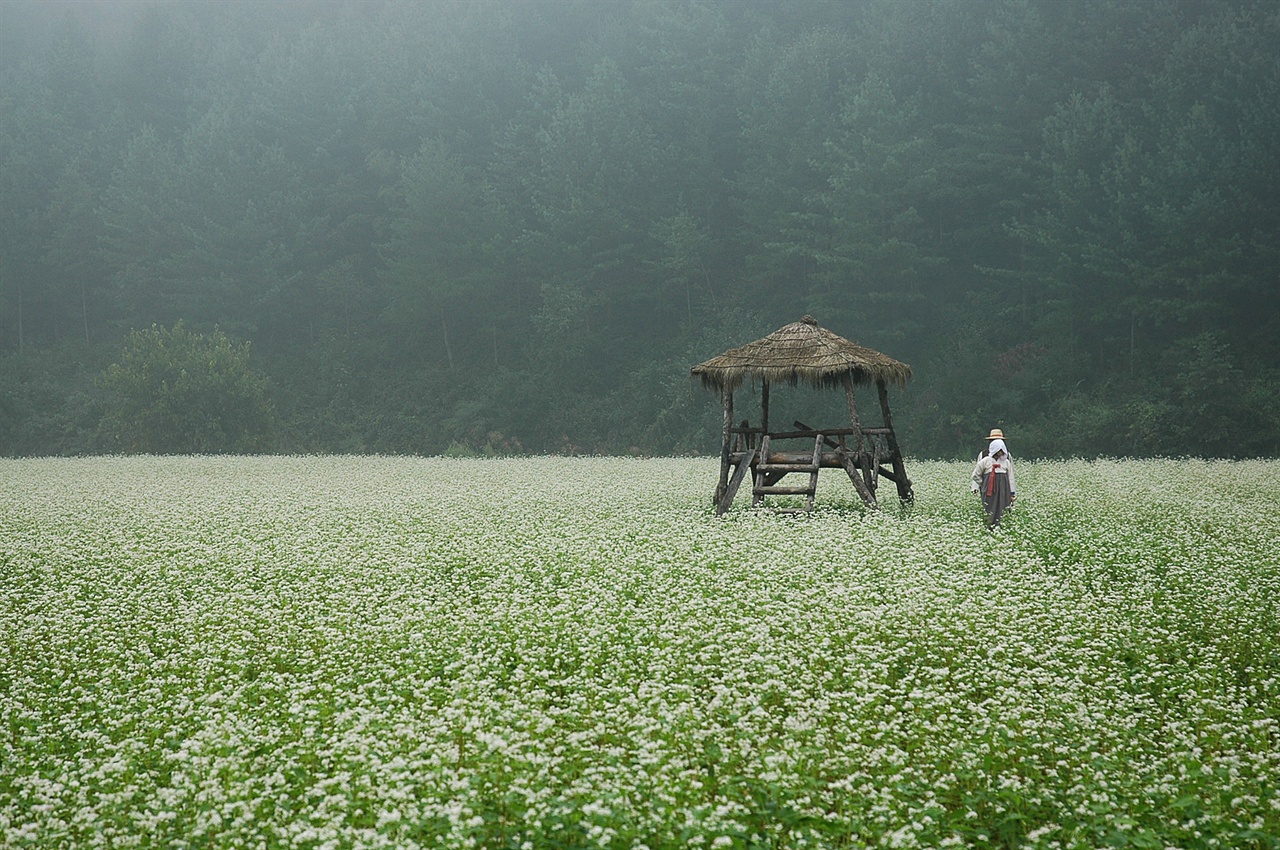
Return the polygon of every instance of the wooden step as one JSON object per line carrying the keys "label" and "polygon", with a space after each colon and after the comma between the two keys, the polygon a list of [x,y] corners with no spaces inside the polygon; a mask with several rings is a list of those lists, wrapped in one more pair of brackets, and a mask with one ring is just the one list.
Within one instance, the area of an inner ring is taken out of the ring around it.
{"label": "wooden step", "polygon": [[810,463],[803,464],[779,463],[761,463],[756,466],[757,470],[763,472],[799,472],[812,473],[818,471],[818,467]]}
{"label": "wooden step", "polygon": [[754,491],[755,495],[812,495],[814,491],[808,486],[776,486],[766,486],[756,487]]}

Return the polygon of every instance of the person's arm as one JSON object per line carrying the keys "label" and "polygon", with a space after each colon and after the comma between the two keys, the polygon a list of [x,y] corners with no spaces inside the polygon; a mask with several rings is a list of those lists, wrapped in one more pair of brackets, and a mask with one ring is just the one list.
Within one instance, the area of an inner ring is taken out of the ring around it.
{"label": "person's arm", "polygon": [[983,476],[986,470],[983,469],[984,461],[988,462],[989,467],[989,459],[985,457],[981,457],[977,462],[971,475],[971,493],[978,493],[981,485]]}
{"label": "person's arm", "polygon": [[1016,497],[1016,489],[1017,491],[1016,480],[1014,474],[1014,465],[1010,459],[1006,459],[1008,471],[1008,481],[1010,488],[1010,495],[1011,503]]}

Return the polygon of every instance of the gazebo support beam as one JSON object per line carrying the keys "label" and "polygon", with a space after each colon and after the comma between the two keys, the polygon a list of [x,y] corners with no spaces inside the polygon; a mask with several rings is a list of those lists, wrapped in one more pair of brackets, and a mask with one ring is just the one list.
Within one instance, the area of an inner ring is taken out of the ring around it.
{"label": "gazebo support beam", "polygon": [[863,501],[871,506],[876,508],[876,496],[867,484],[867,478],[862,470],[858,469],[858,463],[863,455],[865,446],[863,442],[863,426],[858,419],[858,402],[854,397],[854,381],[845,375],[845,407],[849,408],[849,423],[854,432],[854,457],[845,459],[845,471]]}
{"label": "gazebo support beam", "polygon": [[761,394],[761,428],[763,434],[769,434],[770,385],[767,380],[762,379]]}
{"label": "gazebo support beam", "polygon": [[883,417],[883,423],[888,432],[887,437],[888,444],[891,454],[892,467],[895,474],[895,480],[900,500],[904,502],[914,502],[914,495],[911,481],[907,476],[904,462],[892,423],[886,384],[883,379],[878,379],[876,383],[878,395]]}
{"label": "gazebo support beam", "polygon": [[723,414],[721,464],[719,479],[714,497],[714,501],[718,506],[724,497],[728,485],[733,421],[733,389],[726,383],[722,390]]}
{"label": "gazebo support beam", "polygon": [[860,423],[852,381],[849,376],[845,376],[843,382],[846,400],[846,404],[851,426],[855,432],[855,450],[860,455],[864,450],[864,439]]}
{"label": "gazebo support beam", "polygon": [[758,448],[752,447],[747,449],[740,459],[732,477],[728,481],[727,487],[722,494],[718,497],[715,510],[717,515],[722,515],[729,510],[738,490],[744,479],[753,466]]}

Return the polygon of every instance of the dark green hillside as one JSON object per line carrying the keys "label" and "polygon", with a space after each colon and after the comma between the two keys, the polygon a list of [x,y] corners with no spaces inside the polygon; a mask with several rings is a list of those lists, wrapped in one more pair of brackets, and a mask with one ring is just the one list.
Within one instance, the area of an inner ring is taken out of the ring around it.
{"label": "dark green hillside", "polygon": [[1280,456],[1280,6],[1270,0],[992,0],[816,2],[600,0],[227,3],[0,3],[0,456],[105,452],[130,444],[109,375],[132,331],[176,327],[253,351],[246,364],[275,414],[256,450],[288,452],[715,452],[719,407],[688,381],[689,366],[810,313],[832,331],[912,365],[916,376],[894,408],[905,451],[918,456],[971,456],[990,426],[1002,425],[1020,455]]}

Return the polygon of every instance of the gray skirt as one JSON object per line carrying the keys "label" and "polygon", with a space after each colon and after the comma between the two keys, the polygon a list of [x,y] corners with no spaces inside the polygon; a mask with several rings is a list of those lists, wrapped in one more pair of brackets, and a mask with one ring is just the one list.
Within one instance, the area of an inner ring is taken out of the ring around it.
{"label": "gray skirt", "polygon": [[988,495],[988,480],[993,474],[989,473],[983,477],[980,489],[984,509],[987,516],[987,524],[993,527],[999,524],[1004,512],[1010,505],[1012,498],[1007,474],[1001,473],[994,473],[995,482],[992,492]]}

